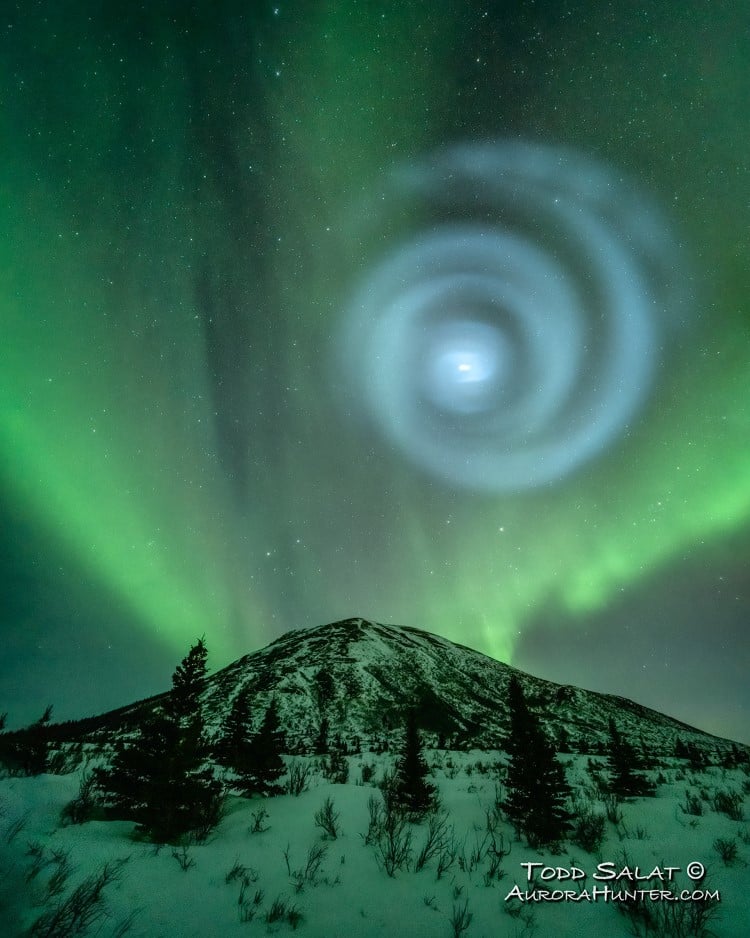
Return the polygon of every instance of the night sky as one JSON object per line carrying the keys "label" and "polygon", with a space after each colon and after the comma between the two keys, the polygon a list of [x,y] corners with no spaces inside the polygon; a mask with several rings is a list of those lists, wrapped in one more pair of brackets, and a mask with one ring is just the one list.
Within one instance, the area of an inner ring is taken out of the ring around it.
{"label": "night sky", "polygon": [[213,669],[262,646],[285,631],[352,616],[425,628],[549,679],[627,696],[710,731],[750,743],[750,121],[750,22],[742,4],[581,0],[498,4],[464,2],[107,2],[19,2],[0,18],[0,664],[0,707],[17,726],[53,703],[58,719],[87,715],[162,690],[189,644],[205,633]]}

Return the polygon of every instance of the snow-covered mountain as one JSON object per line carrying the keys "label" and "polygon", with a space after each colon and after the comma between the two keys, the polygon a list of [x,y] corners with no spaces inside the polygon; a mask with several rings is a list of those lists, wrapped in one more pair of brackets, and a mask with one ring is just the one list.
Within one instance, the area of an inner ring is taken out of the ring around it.
{"label": "snow-covered mountain", "polygon": [[[132,938],[206,938],[299,932],[309,938],[531,938],[629,938],[633,935],[708,938],[746,938],[750,931],[747,879],[750,840],[745,803],[750,791],[749,751],[626,700],[542,681],[455,643],[415,629],[352,619],[288,634],[206,678],[202,703],[210,731],[218,729],[240,690],[249,688],[256,727],[274,696],[290,750],[280,795],[243,797],[229,788],[215,830],[164,847],[135,832],[133,819],[112,819],[94,797],[83,814],[79,810],[94,767],[115,737],[133,733],[165,699],[166,693],[87,720],[49,727],[52,756],[43,774],[0,773],[0,936],[128,936]],[[512,674],[521,682],[527,700],[566,755],[557,758],[571,788],[571,826],[563,843],[532,848],[506,815],[507,754],[497,747],[507,730],[507,686]],[[406,708],[418,707],[429,775],[440,802],[428,818],[385,824],[383,784],[394,768]],[[606,759],[596,751],[607,739],[610,716],[637,748],[641,740],[654,758],[646,771],[652,797],[619,797],[610,786]],[[332,759],[310,754],[324,718],[349,749],[343,781],[329,772]],[[693,747],[687,759],[674,756],[676,740]]]}
{"label": "snow-covered mountain", "polygon": [[[406,708],[416,706],[425,744],[453,749],[498,750],[508,729],[507,684],[513,673],[521,681],[527,700],[562,751],[593,751],[608,738],[608,720],[613,717],[621,732],[656,755],[674,753],[676,740],[694,744],[708,752],[722,753],[733,745],[626,699],[535,678],[476,651],[433,634],[410,627],[378,624],[357,617],[314,628],[289,632],[262,649],[245,656],[207,677],[203,700],[208,730],[218,729],[239,690],[249,688],[256,726],[273,696],[276,700],[289,752],[311,752],[323,718],[328,721],[328,738],[340,737],[350,750],[389,749],[400,735]],[[71,739],[101,740],[137,724],[162,699],[161,695],[70,726]]]}

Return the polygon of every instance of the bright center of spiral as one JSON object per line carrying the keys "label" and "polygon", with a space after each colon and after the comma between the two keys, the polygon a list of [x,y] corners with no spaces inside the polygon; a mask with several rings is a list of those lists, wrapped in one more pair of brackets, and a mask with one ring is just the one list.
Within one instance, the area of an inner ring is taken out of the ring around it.
{"label": "bright center of spiral", "polygon": [[[399,448],[412,462],[448,483],[482,491],[513,492],[559,481],[612,444],[633,420],[649,394],[669,331],[684,321],[690,300],[683,288],[681,256],[658,211],[618,174],[569,149],[501,142],[460,146],[391,175],[399,238],[369,267],[352,296],[338,341],[338,360],[348,377],[346,408],[358,411],[388,444]],[[416,220],[428,216],[429,227],[413,226],[408,207],[413,206]]]}
{"label": "bright center of spiral", "polygon": [[493,406],[502,395],[507,374],[510,368],[510,353],[500,331],[485,323],[459,321],[452,323],[442,323],[426,342],[424,393],[427,400],[441,411],[467,415],[484,411]]}

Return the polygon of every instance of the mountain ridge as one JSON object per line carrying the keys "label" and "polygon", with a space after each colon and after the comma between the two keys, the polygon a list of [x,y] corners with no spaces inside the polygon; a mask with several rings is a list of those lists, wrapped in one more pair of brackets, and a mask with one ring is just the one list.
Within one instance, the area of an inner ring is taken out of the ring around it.
{"label": "mountain ridge", "polygon": [[[216,734],[240,689],[249,690],[255,729],[272,698],[276,699],[289,753],[312,753],[324,719],[328,736],[350,751],[391,749],[399,740],[406,708],[415,707],[425,744],[439,748],[501,750],[508,730],[506,691],[511,674],[519,678],[530,706],[539,716],[560,751],[598,752],[606,745],[610,716],[624,733],[655,755],[673,754],[678,740],[720,755],[741,744],[711,734],[623,697],[555,683],[526,673],[459,643],[411,626],[387,625],[355,617],[323,625],[288,631],[265,646],[208,675],[201,696],[208,731]],[[113,736],[132,730],[169,695],[168,691],[94,717],[58,726],[58,740],[108,743]]]}

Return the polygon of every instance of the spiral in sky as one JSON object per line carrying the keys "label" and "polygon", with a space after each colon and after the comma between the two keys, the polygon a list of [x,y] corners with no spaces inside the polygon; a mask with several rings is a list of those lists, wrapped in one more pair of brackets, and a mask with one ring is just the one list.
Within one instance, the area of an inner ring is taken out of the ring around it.
{"label": "spiral in sky", "polygon": [[677,246],[659,210],[616,172],[573,150],[519,142],[498,142],[456,146],[421,164],[399,169],[388,178],[380,204],[419,218],[419,229],[399,234],[354,289],[339,337],[340,366],[348,376],[347,401],[415,464],[454,485],[491,492],[524,490],[559,480],[610,445],[621,435],[649,395],[668,334],[686,315],[685,275]]}

